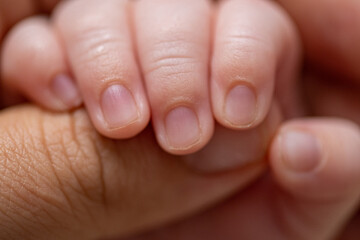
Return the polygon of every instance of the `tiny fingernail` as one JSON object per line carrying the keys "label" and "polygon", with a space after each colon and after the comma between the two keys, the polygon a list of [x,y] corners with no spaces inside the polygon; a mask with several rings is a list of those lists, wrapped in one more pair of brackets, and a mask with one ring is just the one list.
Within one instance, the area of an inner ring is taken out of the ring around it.
{"label": "tiny fingernail", "polygon": [[175,149],[185,149],[196,143],[200,138],[200,129],[198,119],[194,111],[187,107],[177,107],[168,113],[165,120],[165,126],[168,142],[171,147]]}
{"label": "tiny fingernail", "polygon": [[290,169],[294,171],[301,172],[305,172],[310,171],[316,168],[321,160],[321,151],[320,145],[318,141],[312,134],[301,131],[294,130],[285,133],[282,137],[283,160],[286,166]]}
{"label": "tiny fingernail", "polygon": [[80,94],[77,87],[70,77],[68,75],[64,74],[58,74],[53,80],[51,86],[53,92],[58,99],[64,104],[69,107],[76,107],[80,105],[82,101]]}
{"label": "tiny fingernail", "polygon": [[250,88],[244,85],[237,85],[230,90],[226,98],[224,111],[225,113],[225,117],[230,124],[239,127],[241,127],[249,125],[255,120],[256,114],[257,100],[254,91]]}
{"label": "tiny fingernail", "polygon": [[112,85],[105,90],[102,96],[101,105],[103,113],[105,120],[110,128],[119,128],[124,127],[130,124],[138,119],[139,117],[138,109],[133,96],[127,88],[121,85]]}

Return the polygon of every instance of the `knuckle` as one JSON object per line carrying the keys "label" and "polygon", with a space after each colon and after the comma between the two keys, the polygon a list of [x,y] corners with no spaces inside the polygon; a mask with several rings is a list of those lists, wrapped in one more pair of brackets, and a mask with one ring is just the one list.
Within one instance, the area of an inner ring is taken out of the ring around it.
{"label": "knuckle", "polygon": [[[133,56],[129,42],[126,38],[110,27],[89,26],[76,34],[73,47],[74,51],[72,51],[73,59],[76,59],[76,67],[82,76],[86,75],[88,78],[98,80],[99,78],[103,82],[108,82],[114,79],[126,81],[137,77],[138,70]],[[90,84],[90,87],[93,87],[93,81],[83,81],[84,84]]]}
{"label": "knuckle", "polygon": [[[75,50],[73,52],[77,67],[83,76],[85,74],[91,78],[96,80],[101,79],[102,82],[108,82],[114,79],[118,80],[119,79],[125,81],[136,78],[138,70],[131,54],[127,41],[120,35],[114,32],[114,30],[106,27],[89,27],[77,35]],[[93,81],[82,81],[85,85],[90,84],[90,90],[93,86]]]}
{"label": "knuckle", "polygon": [[[230,79],[234,81],[252,81],[255,79],[266,79],[266,75],[270,75],[269,72],[274,71],[276,63],[273,50],[263,39],[255,37],[251,35],[231,35],[233,36],[228,36],[219,43],[223,46],[225,46],[220,56],[216,58],[213,67],[213,74],[218,80],[228,82]],[[260,72],[259,69],[263,69]]]}
{"label": "knuckle", "polygon": [[102,67],[106,66],[110,63],[115,59],[117,59],[115,54],[119,52],[119,47],[126,41],[120,35],[115,33],[114,30],[108,27],[92,27],[90,26],[84,29],[83,29],[77,33],[74,42],[77,45],[72,49],[76,49],[75,53],[80,63],[88,65],[89,63],[94,62]]}
{"label": "knuckle", "polygon": [[162,106],[165,98],[166,99],[174,104],[181,102],[196,102],[201,99],[206,95],[203,83],[206,77],[207,62],[206,60],[202,61],[198,56],[202,56],[197,43],[189,41],[180,37],[176,37],[175,39],[168,39],[157,42],[151,48],[150,52],[144,54],[145,60],[148,64],[144,66],[144,72],[148,87],[148,91],[151,96],[151,101],[156,105],[161,104]]}
{"label": "knuckle", "polygon": [[119,9],[118,15],[126,15],[125,11],[126,7],[127,1],[110,0],[102,2],[105,4],[100,4],[95,0],[88,1],[84,0],[77,0],[73,1],[67,1],[59,9],[55,17],[55,22],[60,32],[67,41],[64,42],[72,42],[69,44],[71,59],[76,59],[77,68],[84,68],[92,74],[98,74],[99,69],[103,72],[114,72],[116,68],[125,68],[132,65],[132,59],[129,64],[128,61],[122,61],[119,65],[119,58],[129,59],[130,52],[132,48],[131,44],[125,23],[117,23],[126,18],[115,16],[113,14],[104,15],[104,12],[113,12],[114,8]]}
{"label": "knuckle", "polygon": [[148,55],[146,61],[149,63],[145,70],[145,75],[156,75],[156,77],[167,79],[172,78],[176,78],[194,73],[198,67],[200,63],[196,58],[195,54],[191,53],[191,49],[196,49],[192,43],[181,40],[175,40],[171,41],[162,41],[155,43],[151,51]]}
{"label": "knuckle", "polygon": [[151,52],[146,57],[146,62],[148,63],[144,68],[144,73],[149,86],[148,90],[157,94],[152,94],[152,101],[157,102],[162,102],[164,98],[169,99],[175,99],[178,95],[191,101],[195,97],[199,97],[204,95],[203,91],[204,89],[199,85],[204,77],[203,73],[206,68],[206,63],[199,60],[196,56],[197,52],[190,49],[194,49],[193,43],[176,40],[174,41],[163,41],[155,44]]}

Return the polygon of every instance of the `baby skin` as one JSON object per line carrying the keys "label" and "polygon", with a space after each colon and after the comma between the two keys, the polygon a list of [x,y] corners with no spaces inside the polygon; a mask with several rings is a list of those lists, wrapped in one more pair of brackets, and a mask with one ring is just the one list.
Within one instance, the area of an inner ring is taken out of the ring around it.
{"label": "baby skin", "polygon": [[84,103],[94,126],[104,136],[116,139],[131,138],[139,133],[152,121],[156,137],[161,147],[169,153],[181,155],[197,152],[211,140],[216,122],[224,128],[245,133],[250,129],[255,130],[267,121],[271,121],[269,128],[276,129],[279,122],[268,120],[273,111],[286,118],[298,115],[300,110],[297,106],[296,80],[298,67],[299,45],[295,29],[291,21],[279,6],[271,1],[234,0],[215,3],[208,0],[144,0],[136,1],[114,0],[75,0],[62,2],[55,10],[51,18],[35,17],[27,19],[12,29],[4,45],[2,60],[2,78],[9,93],[14,93],[12,98],[21,94],[46,108],[57,111],[71,110]]}

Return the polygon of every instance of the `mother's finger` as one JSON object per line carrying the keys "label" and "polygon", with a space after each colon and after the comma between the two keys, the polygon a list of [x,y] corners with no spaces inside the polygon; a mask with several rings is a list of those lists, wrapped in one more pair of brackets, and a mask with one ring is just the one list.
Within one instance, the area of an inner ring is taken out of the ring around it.
{"label": "mother's finger", "polygon": [[[252,164],[238,171],[210,176],[198,174],[186,167],[174,156],[166,154],[158,147],[150,130],[131,140],[115,142],[99,136],[91,125],[84,110],[79,110],[69,114],[60,114],[48,113],[32,106],[19,106],[0,113],[0,239],[94,239],[118,235],[123,236],[149,228],[193,213],[227,196],[259,175],[263,168],[263,164]],[[228,139],[224,138],[222,142],[226,143]]]}

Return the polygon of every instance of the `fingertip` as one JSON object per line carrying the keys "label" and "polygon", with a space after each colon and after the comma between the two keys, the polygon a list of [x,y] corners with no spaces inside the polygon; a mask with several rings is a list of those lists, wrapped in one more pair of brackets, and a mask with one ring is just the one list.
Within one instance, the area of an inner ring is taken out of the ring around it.
{"label": "fingertip", "polygon": [[163,125],[160,121],[155,121],[154,126],[157,131],[156,132],[157,138],[159,143],[164,150],[172,154],[179,155],[185,155],[194,153],[200,150],[209,142],[213,135],[214,129],[214,121],[206,106],[202,109],[193,110],[190,106],[178,106],[168,112],[165,117]]}
{"label": "fingertip", "polygon": [[43,17],[35,17],[25,20],[12,29],[5,42],[2,57],[2,76],[3,86],[5,94],[11,91],[20,93],[27,98],[48,109],[58,111],[65,111],[77,107],[81,104],[81,97],[74,82],[66,73],[69,72],[62,47],[47,19]]}
{"label": "fingertip", "polygon": [[360,143],[360,133],[356,125],[345,120],[329,119],[315,119],[311,120],[301,120],[289,122],[282,127],[275,138],[270,149],[270,161],[275,177],[279,184],[294,195],[313,199],[322,198],[330,198],[355,194],[354,189],[359,187],[360,177],[360,164],[358,160]]}
{"label": "fingertip", "polygon": [[319,141],[316,136],[311,133],[301,129],[289,129],[280,135],[279,139],[280,143],[281,158],[285,167],[290,171],[301,173],[302,172],[309,172],[314,171],[320,165],[323,158],[321,148]]}
{"label": "fingertip", "polygon": [[134,90],[132,91],[127,87],[121,84],[112,84],[104,89],[101,95],[99,102],[100,107],[97,107],[97,104],[93,102],[94,100],[90,100],[87,107],[91,115],[93,115],[93,121],[97,130],[106,136],[115,139],[125,139],[133,137],[140,133],[148,124],[150,120],[150,109],[145,94],[141,91]]}
{"label": "fingertip", "polygon": [[50,84],[50,88],[53,92],[55,97],[57,97],[64,110],[69,110],[78,107],[82,104],[82,98],[78,89],[78,88],[74,82],[69,75],[65,74],[57,74],[53,79]]}

